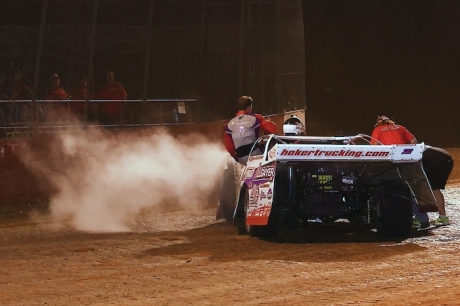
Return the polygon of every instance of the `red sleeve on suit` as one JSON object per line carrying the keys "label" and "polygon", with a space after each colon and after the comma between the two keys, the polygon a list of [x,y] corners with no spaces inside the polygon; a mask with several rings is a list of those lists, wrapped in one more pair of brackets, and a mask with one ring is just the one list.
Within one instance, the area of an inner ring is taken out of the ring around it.
{"label": "red sleeve on suit", "polygon": [[255,114],[255,116],[259,119],[260,123],[260,127],[262,131],[266,134],[277,134],[277,128],[276,124],[271,121],[266,120],[263,116],[259,114]]}

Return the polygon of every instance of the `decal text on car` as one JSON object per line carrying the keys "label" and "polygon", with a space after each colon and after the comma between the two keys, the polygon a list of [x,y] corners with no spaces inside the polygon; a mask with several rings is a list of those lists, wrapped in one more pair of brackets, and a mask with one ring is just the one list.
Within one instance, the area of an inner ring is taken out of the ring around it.
{"label": "decal text on car", "polygon": [[272,178],[274,175],[274,167],[272,166],[268,166],[270,167],[260,167],[256,169],[254,177],[254,180],[259,180],[263,179]]}
{"label": "decal text on car", "polygon": [[303,150],[299,149],[293,150],[283,149],[280,155],[283,156],[328,156],[341,157],[339,156],[348,157],[356,157],[358,158],[362,156],[371,157],[382,157],[389,156],[391,152],[385,151],[363,151],[341,150]]}

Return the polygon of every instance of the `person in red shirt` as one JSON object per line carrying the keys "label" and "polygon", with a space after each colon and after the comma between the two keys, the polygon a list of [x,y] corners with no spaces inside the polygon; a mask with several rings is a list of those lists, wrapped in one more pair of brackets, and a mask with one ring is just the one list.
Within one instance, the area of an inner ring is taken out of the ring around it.
{"label": "person in red shirt", "polygon": [[80,75],[74,85],[69,91],[69,95],[70,99],[75,100],[82,100],[78,102],[70,102],[70,110],[73,115],[79,120],[85,119],[85,106],[86,102],[84,101],[88,98],[91,99],[93,95],[89,94],[88,96],[87,81],[87,77],[84,75]]}
{"label": "person in red shirt", "polygon": [[32,90],[26,85],[22,79],[21,71],[17,68],[13,73],[11,80],[10,89],[10,99],[13,100],[31,99],[33,94]]}
{"label": "person in red shirt", "polygon": [[[450,225],[449,219],[446,215],[444,197],[441,191],[445,186],[453,167],[453,160],[447,151],[443,149],[428,146],[422,154],[422,164],[436,200],[436,205],[438,206],[439,216],[437,219],[431,222],[434,225],[439,226]],[[399,144],[416,144],[417,140],[405,127],[398,125],[392,120],[385,116],[379,116],[372,134],[372,144],[380,144],[384,145]],[[417,207],[414,206],[414,212],[415,216],[414,225],[421,229],[430,227],[430,222],[426,213],[419,212]]]}
{"label": "person in red shirt", "polygon": [[60,101],[64,100],[68,100],[68,96],[67,92],[63,89],[61,85],[59,76],[56,74],[52,74],[50,77],[50,87],[47,93],[45,94],[44,99],[49,101],[46,106],[47,112],[47,116],[48,120],[53,121],[58,121],[66,119],[68,116],[69,108],[69,104],[65,102],[65,104]]}
{"label": "person in red shirt", "polygon": [[115,101],[110,101],[102,102],[101,109],[100,108],[102,123],[109,124],[120,124],[121,122],[122,116],[126,102],[121,100],[126,100],[127,94],[125,90],[122,85],[118,82],[114,80],[114,76],[113,71],[106,71],[106,82],[102,84],[98,91],[96,95],[96,99],[101,100],[117,100]]}
{"label": "person in red shirt", "polygon": [[21,100],[32,99],[33,93],[31,89],[24,83],[20,69],[15,69],[12,75],[10,85],[10,100],[12,100],[11,106],[12,112],[12,119],[14,122],[25,121],[31,119],[31,103],[17,103],[16,100]]}
{"label": "person in red shirt", "polygon": [[235,117],[228,122],[225,127],[224,142],[226,149],[233,158],[240,163],[246,163],[251,149],[258,138],[261,131],[266,134],[277,134],[277,127],[273,122],[266,119],[261,115],[252,113],[252,107],[253,99],[249,96],[241,96],[238,101],[238,107],[239,111],[237,112]]}
{"label": "person in red shirt", "polygon": [[397,125],[394,121],[389,118],[385,116],[378,116],[374,129],[372,133],[372,137],[371,144],[381,144],[385,145],[396,144],[415,144],[418,142],[415,138],[405,127],[401,125]]}

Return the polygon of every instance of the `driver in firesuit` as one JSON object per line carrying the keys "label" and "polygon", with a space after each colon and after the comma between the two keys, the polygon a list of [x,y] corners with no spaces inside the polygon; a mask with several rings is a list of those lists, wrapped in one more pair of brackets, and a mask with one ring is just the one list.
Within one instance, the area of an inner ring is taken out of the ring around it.
{"label": "driver in firesuit", "polygon": [[[232,157],[238,162],[244,164],[247,162],[250,151],[259,136],[261,130],[266,134],[277,134],[277,126],[272,121],[265,119],[262,115],[253,113],[252,112],[253,99],[249,96],[243,96],[238,99],[238,111],[235,117],[228,122],[225,127],[224,140],[225,147]],[[260,150],[259,148],[255,148],[255,150]]]}

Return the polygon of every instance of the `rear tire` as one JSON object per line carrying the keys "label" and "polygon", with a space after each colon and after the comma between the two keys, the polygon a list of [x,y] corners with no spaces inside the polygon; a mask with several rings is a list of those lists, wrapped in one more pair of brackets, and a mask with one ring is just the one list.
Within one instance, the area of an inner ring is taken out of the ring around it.
{"label": "rear tire", "polygon": [[412,215],[413,217],[411,192],[408,186],[404,184],[397,185],[385,188],[377,197],[378,204],[377,209],[377,218],[378,222],[377,231],[380,236],[389,237],[405,237],[409,236],[412,228]]}

